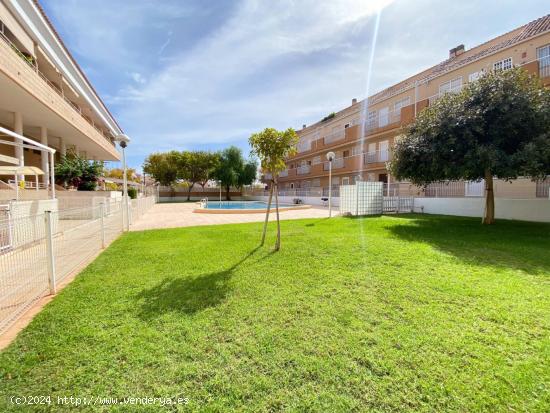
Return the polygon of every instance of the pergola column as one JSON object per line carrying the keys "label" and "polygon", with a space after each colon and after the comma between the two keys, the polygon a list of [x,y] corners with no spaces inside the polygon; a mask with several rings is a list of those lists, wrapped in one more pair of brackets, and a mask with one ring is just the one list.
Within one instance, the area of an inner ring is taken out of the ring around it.
{"label": "pergola column", "polygon": [[59,137],[59,141],[60,153],[62,156],[66,156],[67,150],[66,144],[65,140],[61,137]]}
{"label": "pergola column", "polygon": [[[24,159],[24,150],[22,145],[23,141],[20,139],[15,139],[16,146],[15,147],[15,158],[17,158],[19,162],[19,166],[25,166]],[[14,112],[14,123],[13,128],[14,132],[20,135],[23,135],[23,118],[21,112]],[[20,175],[19,179],[24,181],[24,175]]]}
{"label": "pergola column", "polygon": [[[43,178],[43,182],[48,188],[50,179],[49,176],[49,166],[48,153],[44,151],[41,151],[41,168],[44,172]],[[48,135],[46,127],[40,127],[40,140],[42,144],[48,146]]]}

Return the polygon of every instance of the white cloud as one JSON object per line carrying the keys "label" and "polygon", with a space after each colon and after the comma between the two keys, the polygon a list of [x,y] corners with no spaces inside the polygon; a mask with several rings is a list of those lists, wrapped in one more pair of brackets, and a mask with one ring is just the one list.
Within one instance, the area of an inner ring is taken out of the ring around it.
{"label": "white cloud", "polygon": [[[268,126],[285,127],[298,125],[323,111],[335,110],[356,96],[364,88],[365,75],[361,71],[367,58],[368,36],[358,45],[349,44],[349,38],[369,24],[367,19],[381,7],[390,4],[391,0],[369,1],[352,0],[339,2],[293,1],[264,2],[251,0],[242,3],[236,13],[217,30],[197,44],[192,50],[173,57],[169,65],[149,78],[147,85],[124,86],[110,101],[121,105],[119,112],[123,124],[145,152],[157,149],[160,141],[182,147],[199,144],[244,141],[252,131]],[[318,64],[308,64],[309,56],[322,59]]]}

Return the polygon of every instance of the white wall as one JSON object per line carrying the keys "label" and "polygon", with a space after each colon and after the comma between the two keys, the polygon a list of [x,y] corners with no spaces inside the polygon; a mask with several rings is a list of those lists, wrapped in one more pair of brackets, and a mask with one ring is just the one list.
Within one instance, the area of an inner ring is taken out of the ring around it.
{"label": "white wall", "polygon": [[[542,222],[550,222],[550,199],[513,199],[495,198],[495,217],[502,219],[509,219]],[[451,215],[475,217],[483,217],[485,198],[414,198],[414,211],[435,214]]]}

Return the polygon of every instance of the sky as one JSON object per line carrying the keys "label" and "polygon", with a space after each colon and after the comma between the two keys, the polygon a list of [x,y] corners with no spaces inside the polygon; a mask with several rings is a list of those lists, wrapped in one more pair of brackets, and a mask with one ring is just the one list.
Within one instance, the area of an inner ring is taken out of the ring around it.
{"label": "sky", "polygon": [[[184,0],[41,0],[42,4],[66,44],[127,135],[132,139],[127,151],[129,165],[140,170],[146,156],[153,152],[172,150],[218,150],[235,144],[248,156],[248,136],[267,127],[299,129],[351,104],[351,98],[362,99],[447,58],[449,49],[463,43],[468,49],[550,12],[547,0],[460,0]],[[378,12],[380,21],[376,45],[373,40]],[[370,62],[372,69],[368,92],[366,79]]]}

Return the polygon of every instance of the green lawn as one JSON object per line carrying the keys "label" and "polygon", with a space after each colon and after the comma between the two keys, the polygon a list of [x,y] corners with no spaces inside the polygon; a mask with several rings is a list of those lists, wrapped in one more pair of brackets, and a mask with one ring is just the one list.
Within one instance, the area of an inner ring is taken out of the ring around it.
{"label": "green lawn", "polygon": [[[248,224],[128,233],[110,247],[49,304],[7,350],[0,354],[0,412],[25,410],[8,402],[10,395],[134,397],[154,396],[189,397],[189,405],[178,407],[182,411],[292,411],[347,412],[351,411],[478,412],[546,412],[550,411],[550,225],[501,221],[493,227],[481,227],[479,220],[419,215],[357,219],[343,218],[282,222],[282,251],[272,253],[273,237],[268,240],[269,246],[257,248],[262,224]],[[160,411],[160,407],[119,407],[88,407],[83,410],[108,411]],[[62,410],[62,405],[28,408],[32,410]]]}

